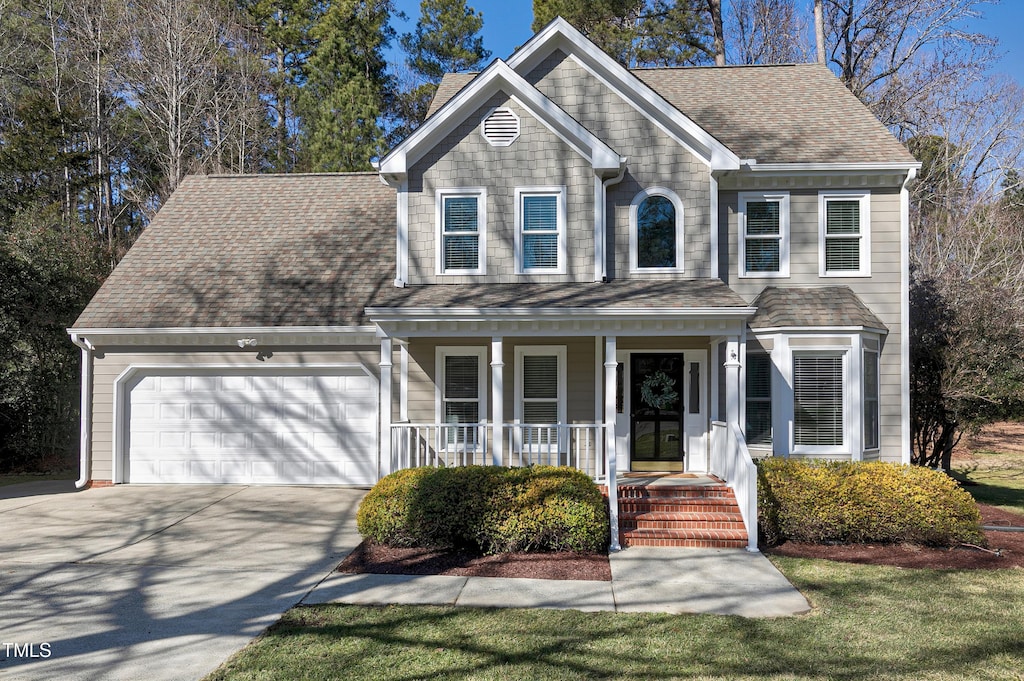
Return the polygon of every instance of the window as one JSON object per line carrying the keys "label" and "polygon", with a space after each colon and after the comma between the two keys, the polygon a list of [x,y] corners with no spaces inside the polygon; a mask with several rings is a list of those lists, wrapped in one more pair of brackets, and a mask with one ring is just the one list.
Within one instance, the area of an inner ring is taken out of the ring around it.
{"label": "window", "polygon": [[565,189],[561,187],[544,188],[516,189],[517,254],[517,268],[519,273],[533,273],[538,272],[563,273],[565,269]]}
{"label": "window", "polygon": [[789,193],[772,194],[750,193],[740,193],[739,198],[739,232],[740,276],[761,277],[789,277]]}
{"label": "window", "polygon": [[748,445],[759,446],[772,446],[771,363],[770,355],[764,352],[751,352],[747,354],[746,379],[746,416],[745,437]]}
{"label": "window", "polygon": [[[485,371],[486,349],[469,347],[438,347],[437,352],[436,379],[436,410],[437,422],[445,424],[476,424],[482,422],[487,413]],[[461,428],[447,428],[443,438],[450,444],[458,443],[463,446],[470,442],[475,446],[479,445],[477,429]]]}
{"label": "window", "polygon": [[863,357],[863,399],[864,449],[879,449],[879,353],[872,349],[865,349]]}
{"label": "window", "polygon": [[[516,350],[516,373],[517,377],[515,415],[517,421],[524,424],[550,425],[566,423],[566,351],[564,346],[519,346]],[[556,441],[557,433],[556,429],[524,429],[523,437],[532,443],[545,444]]]}
{"label": "window", "polygon": [[820,249],[820,276],[870,276],[870,194],[854,192],[819,193]]}
{"label": "window", "polygon": [[652,188],[640,192],[634,199],[630,208],[630,267],[632,271],[683,271],[683,206],[677,195],[670,190],[662,188]]}
{"label": "window", "polygon": [[440,242],[438,272],[444,274],[483,274],[485,269],[485,245],[484,236],[485,214],[485,195],[482,189],[476,190],[464,190],[442,191],[438,193],[438,222],[440,226]]}
{"label": "window", "polygon": [[819,451],[842,451],[845,445],[844,428],[845,401],[844,396],[844,353],[800,353],[793,356],[794,426],[794,445]]}

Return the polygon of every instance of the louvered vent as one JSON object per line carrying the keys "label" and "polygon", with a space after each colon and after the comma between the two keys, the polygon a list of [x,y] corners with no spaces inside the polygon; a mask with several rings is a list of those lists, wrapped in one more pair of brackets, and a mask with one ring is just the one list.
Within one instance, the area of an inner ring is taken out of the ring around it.
{"label": "louvered vent", "polygon": [[509,146],[517,139],[520,133],[520,120],[514,112],[507,108],[497,108],[485,117],[482,124],[482,135],[493,146]]}

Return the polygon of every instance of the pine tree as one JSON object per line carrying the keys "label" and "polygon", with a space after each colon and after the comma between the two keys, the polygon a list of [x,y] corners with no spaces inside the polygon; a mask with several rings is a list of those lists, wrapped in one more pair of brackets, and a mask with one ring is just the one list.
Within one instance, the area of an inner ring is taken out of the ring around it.
{"label": "pine tree", "polygon": [[390,88],[383,52],[395,34],[388,24],[392,9],[391,0],[335,0],[311,33],[317,43],[305,67],[305,82],[299,100],[303,134],[302,168],[314,171],[348,171],[371,170],[370,160],[384,151],[384,135],[379,123]]}

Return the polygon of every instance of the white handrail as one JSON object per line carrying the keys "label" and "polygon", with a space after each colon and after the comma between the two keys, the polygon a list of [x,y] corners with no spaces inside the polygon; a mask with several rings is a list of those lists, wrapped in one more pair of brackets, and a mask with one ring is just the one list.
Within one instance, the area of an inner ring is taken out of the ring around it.
{"label": "white handrail", "polygon": [[745,441],[745,437],[737,424],[714,421],[712,425],[711,442],[711,460],[710,471],[723,480],[734,491],[748,536],[747,551],[758,552],[757,499],[757,470]]}

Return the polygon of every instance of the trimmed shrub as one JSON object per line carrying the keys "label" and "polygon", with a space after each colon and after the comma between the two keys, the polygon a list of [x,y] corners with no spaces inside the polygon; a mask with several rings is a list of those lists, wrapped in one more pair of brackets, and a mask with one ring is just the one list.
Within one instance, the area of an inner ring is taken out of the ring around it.
{"label": "trimmed shrub", "polygon": [[931,546],[952,546],[961,542],[984,543],[979,512],[973,498],[944,473],[925,468],[877,462],[833,462],[807,461],[774,457],[758,461],[759,530],[765,542],[770,545],[787,539],[817,543],[891,543],[906,542]]}
{"label": "trimmed shrub", "polygon": [[486,553],[521,551],[597,551],[607,547],[609,524],[604,498],[592,480],[584,474],[571,468],[542,466],[522,468],[468,466],[452,468],[419,468],[400,471],[383,478],[365,497],[357,513],[357,525],[362,537],[387,545],[441,548],[467,548]]}

